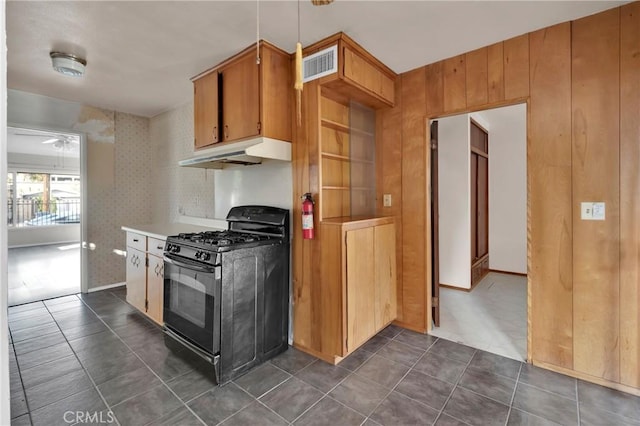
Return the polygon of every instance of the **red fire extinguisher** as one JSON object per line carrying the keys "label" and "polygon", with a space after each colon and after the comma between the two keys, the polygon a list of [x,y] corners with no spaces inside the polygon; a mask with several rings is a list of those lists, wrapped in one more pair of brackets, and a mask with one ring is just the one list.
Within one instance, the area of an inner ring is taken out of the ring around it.
{"label": "red fire extinguisher", "polygon": [[305,193],[302,197],[302,221],[303,239],[314,239],[314,223],[313,214],[314,202],[311,193]]}

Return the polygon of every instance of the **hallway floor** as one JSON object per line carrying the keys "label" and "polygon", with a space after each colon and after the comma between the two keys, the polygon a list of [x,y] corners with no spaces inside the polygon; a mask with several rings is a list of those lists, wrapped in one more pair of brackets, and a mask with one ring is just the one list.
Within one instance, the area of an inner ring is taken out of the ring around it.
{"label": "hallway floor", "polygon": [[434,328],[430,334],[486,351],[521,361],[526,360],[527,350],[527,277],[491,272],[470,292],[444,288],[440,288],[440,327]]}
{"label": "hallway floor", "polygon": [[8,305],[12,306],[78,293],[80,289],[80,244],[66,243],[59,244],[12,248],[8,248]]}

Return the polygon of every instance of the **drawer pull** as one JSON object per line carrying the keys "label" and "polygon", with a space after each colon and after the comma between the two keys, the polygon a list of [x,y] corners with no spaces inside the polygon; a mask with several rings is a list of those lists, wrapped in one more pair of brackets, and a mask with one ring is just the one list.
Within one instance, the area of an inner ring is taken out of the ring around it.
{"label": "drawer pull", "polygon": [[158,251],[159,250],[161,250],[165,247],[161,246],[157,246]]}
{"label": "drawer pull", "polygon": [[133,242],[139,242],[139,240],[137,239],[133,239]]}

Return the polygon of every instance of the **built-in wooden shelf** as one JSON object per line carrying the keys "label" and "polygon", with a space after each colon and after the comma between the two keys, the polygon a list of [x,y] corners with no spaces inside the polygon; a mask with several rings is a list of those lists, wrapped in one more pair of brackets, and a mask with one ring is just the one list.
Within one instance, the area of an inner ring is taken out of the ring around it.
{"label": "built-in wooden shelf", "polygon": [[338,160],[343,161],[348,161],[356,163],[373,164],[373,161],[371,160],[364,159],[352,158],[348,156],[330,153],[326,152],[322,152],[322,157],[325,158]]}
{"label": "built-in wooden shelf", "polygon": [[348,125],[324,118],[321,121],[323,126],[349,134],[356,134],[370,137],[374,137],[374,133],[359,129],[349,127]]}

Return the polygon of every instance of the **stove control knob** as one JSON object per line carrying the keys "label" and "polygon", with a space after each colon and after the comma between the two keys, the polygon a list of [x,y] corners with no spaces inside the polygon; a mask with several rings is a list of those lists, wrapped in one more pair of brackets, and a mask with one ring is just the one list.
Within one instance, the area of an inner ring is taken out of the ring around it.
{"label": "stove control knob", "polygon": [[206,261],[208,261],[209,260],[211,256],[210,253],[204,252],[202,252],[201,255],[201,260]]}
{"label": "stove control knob", "polygon": [[173,245],[171,244],[167,244],[166,249],[166,251],[171,252],[171,251],[173,247]]}
{"label": "stove control knob", "polygon": [[197,259],[201,259],[203,253],[201,251],[197,251],[195,254],[195,258]]}
{"label": "stove control knob", "polygon": [[175,245],[171,248],[171,252],[174,253],[178,253],[180,251],[180,247],[176,245]]}

